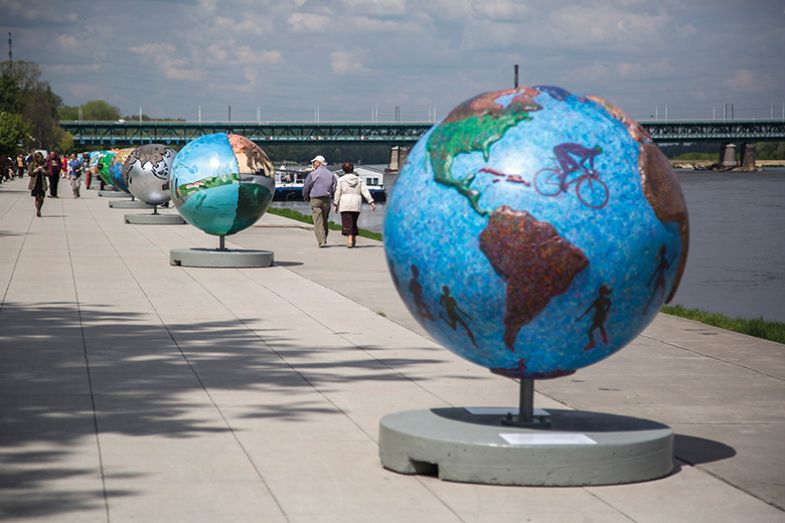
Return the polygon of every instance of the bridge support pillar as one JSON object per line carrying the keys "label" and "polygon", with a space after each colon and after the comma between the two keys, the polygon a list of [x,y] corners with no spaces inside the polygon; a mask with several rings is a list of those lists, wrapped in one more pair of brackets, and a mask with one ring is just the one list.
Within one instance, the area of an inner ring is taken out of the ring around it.
{"label": "bridge support pillar", "polygon": [[390,159],[388,167],[386,170],[387,173],[396,173],[402,168],[406,161],[410,148],[402,146],[393,146],[390,151]]}
{"label": "bridge support pillar", "polygon": [[752,172],[756,170],[756,143],[743,143],[741,151],[741,166],[740,170],[744,172]]}
{"label": "bridge support pillar", "polygon": [[736,155],[736,148],[735,144],[731,143],[723,143],[720,154],[720,159],[719,163],[722,168],[732,168],[737,166]]}

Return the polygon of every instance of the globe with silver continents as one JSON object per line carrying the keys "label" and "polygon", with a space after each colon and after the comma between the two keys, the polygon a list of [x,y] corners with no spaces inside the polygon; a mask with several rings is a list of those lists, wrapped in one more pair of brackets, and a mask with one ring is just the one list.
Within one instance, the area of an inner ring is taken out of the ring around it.
{"label": "globe with silver continents", "polygon": [[124,164],[124,171],[126,175],[129,192],[135,197],[142,201],[151,205],[160,205],[170,201],[169,186],[169,172],[176,154],[173,149],[160,144],[146,144],[132,151],[126,158]]}
{"label": "globe with silver continents", "polygon": [[661,305],[674,296],[686,263],[689,237],[687,207],[669,162],[642,127],[605,99],[574,94],[556,86],[535,86],[485,93],[461,103],[424,135],[412,149],[390,195],[384,228],[386,258],[396,287],[411,312],[431,335],[453,352],[502,376],[536,379],[560,377],[597,362],[621,349],[651,322]]}
{"label": "globe with silver continents", "polygon": [[257,145],[246,137],[233,134],[217,133],[203,136],[190,142],[177,153],[170,171],[170,190],[173,202],[184,219],[204,232],[214,235],[231,235],[252,225],[265,213],[273,199],[275,187],[274,168],[266,153]]}

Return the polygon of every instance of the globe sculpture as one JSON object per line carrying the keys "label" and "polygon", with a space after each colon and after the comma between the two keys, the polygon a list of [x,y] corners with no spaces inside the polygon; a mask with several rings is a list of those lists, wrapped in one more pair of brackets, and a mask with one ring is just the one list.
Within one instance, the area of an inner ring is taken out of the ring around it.
{"label": "globe sculpture", "polygon": [[113,183],[109,168],[116,154],[116,151],[101,151],[98,157],[96,166],[97,168],[97,173],[104,182],[109,185],[112,185]]}
{"label": "globe sculpture", "polygon": [[109,166],[109,173],[111,177],[111,183],[119,189],[125,192],[129,192],[124,171],[124,165],[126,158],[136,149],[132,148],[127,148],[117,151]]}
{"label": "globe sculpture", "polygon": [[274,168],[266,153],[252,141],[240,135],[219,133],[202,136],[190,142],[176,155],[170,171],[170,190],[173,202],[185,220],[208,234],[221,236],[234,234],[254,224],[266,211],[272,201],[274,190]]}
{"label": "globe sculpture", "polygon": [[140,200],[152,205],[160,205],[170,201],[169,186],[169,172],[176,153],[173,149],[159,144],[146,144],[134,150],[126,157],[123,168],[130,193]]}
{"label": "globe sculpture", "polygon": [[685,266],[688,247],[688,219],[685,201],[669,162],[640,125],[602,98],[576,95],[555,86],[538,86],[484,93],[459,105],[417,142],[401,171],[389,199],[384,228],[386,256],[396,287],[411,312],[431,335],[456,354],[501,375],[529,380],[563,376],[599,361],[624,347],[653,319],[662,303],[673,298]]}

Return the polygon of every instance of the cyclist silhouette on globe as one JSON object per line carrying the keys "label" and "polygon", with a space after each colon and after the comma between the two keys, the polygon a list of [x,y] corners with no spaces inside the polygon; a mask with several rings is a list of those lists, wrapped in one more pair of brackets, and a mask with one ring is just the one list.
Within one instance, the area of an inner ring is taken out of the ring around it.
{"label": "cyclist silhouette on globe", "polygon": [[[579,144],[567,142],[554,146],[553,151],[561,170],[559,177],[561,191],[566,193],[567,189],[565,182],[568,175],[581,169],[594,171],[594,158],[602,153],[602,148],[597,145],[592,148],[587,148]],[[589,163],[588,167],[586,164],[587,160]]]}

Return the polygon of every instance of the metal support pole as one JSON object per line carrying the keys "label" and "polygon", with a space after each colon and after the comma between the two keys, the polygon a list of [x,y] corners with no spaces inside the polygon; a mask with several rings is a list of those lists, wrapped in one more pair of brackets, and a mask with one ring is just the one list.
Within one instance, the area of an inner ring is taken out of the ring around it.
{"label": "metal support pole", "polygon": [[154,205],[153,213],[151,214],[155,215],[159,214],[158,211],[158,205]]}
{"label": "metal support pole", "polygon": [[534,409],[533,405],[534,389],[534,380],[521,378],[520,383],[519,412],[519,422],[530,423],[534,421]]}
{"label": "metal support pole", "polygon": [[514,88],[518,89],[519,85],[519,65],[515,63],[514,68]]}
{"label": "metal support pole", "polygon": [[220,251],[224,251],[226,250],[225,245],[225,237],[224,235],[220,235],[219,238],[219,249]]}

